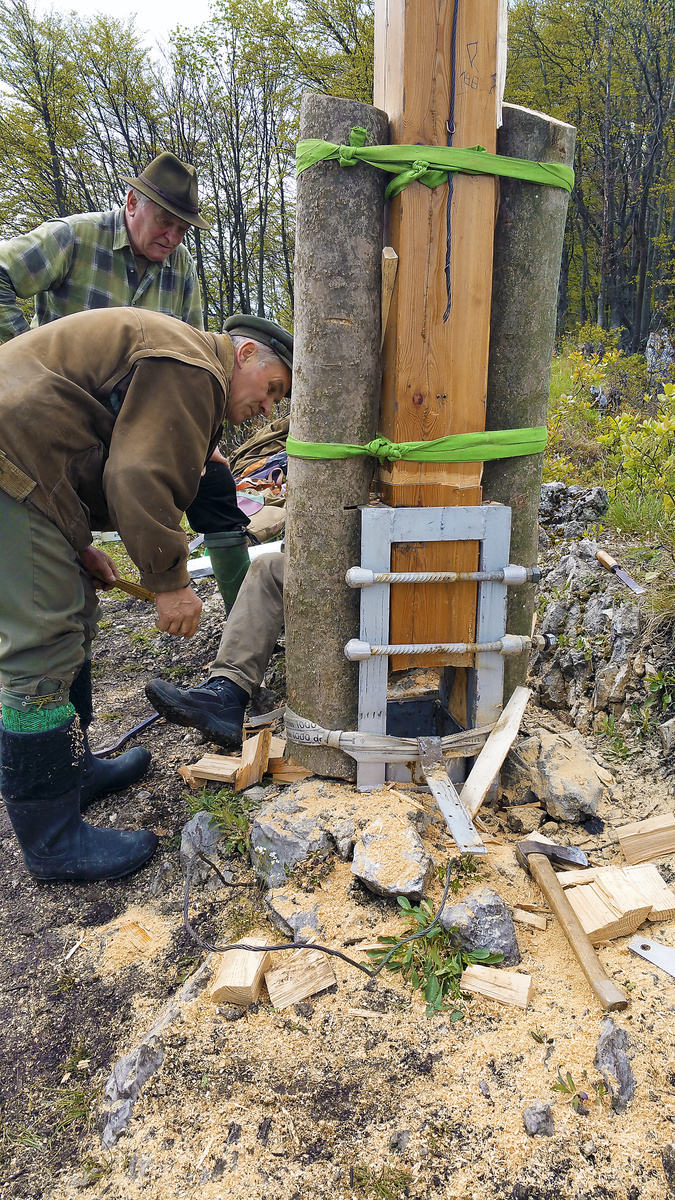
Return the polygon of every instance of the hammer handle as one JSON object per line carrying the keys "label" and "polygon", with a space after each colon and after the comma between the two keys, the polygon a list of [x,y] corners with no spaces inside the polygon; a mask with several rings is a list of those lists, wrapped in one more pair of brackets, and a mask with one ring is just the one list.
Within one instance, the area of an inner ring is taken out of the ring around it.
{"label": "hammer handle", "polygon": [[564,891],[548,858],[540,854],[530,854],[528,858],[528,867],[557,918],[589,984],[604,1010],[609,1011],[623,1010],[629,1005],[628,997],[606,973],[600,962],[588,936],[585,932]]}
{"label": "hammer handle", "polygon": [[119,577],[115,579],[114,587],[119,589],[131,596],[151,603],[155,601],[155,593],[154,593],[134,582]]}

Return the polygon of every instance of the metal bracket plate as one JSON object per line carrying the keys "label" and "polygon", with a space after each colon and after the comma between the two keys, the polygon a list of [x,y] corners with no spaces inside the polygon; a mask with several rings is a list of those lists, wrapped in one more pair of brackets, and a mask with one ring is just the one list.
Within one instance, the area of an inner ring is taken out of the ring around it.
{"label": "metal bracket plate", "polygon": [[661,969],[675,978],[675,949],[641,936],[636,935],[628,945],[628,949],[639,955],[655,966]]}
{"label": "metal bracket plate", "polygon": [[418,738],[418,744],[422,773],[443,816],[459,851],[468,854],[486,854],[487,850],[480,837],[452,782],[448,776],[442,753],[441,739],[432,737]]}

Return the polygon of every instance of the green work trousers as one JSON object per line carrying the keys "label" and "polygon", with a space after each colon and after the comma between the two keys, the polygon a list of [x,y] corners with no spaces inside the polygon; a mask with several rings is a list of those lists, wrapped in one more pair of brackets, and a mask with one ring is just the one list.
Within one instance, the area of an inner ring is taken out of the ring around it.
{"label": "green work trousers", "polygon": [[284,557],[281,553],[268,553],[254,559],[244,579],[226,622],[217,655],[210,669],[209,678],[226,677],[247,691],[250,696],[262,682],[272,651],[283,626],[283,595]]}
{"label": "green work trousers", "polygon": [[25,697],[50,696],[49,705],[60,705],[68,702],[69,687],[90,650],[96,631],[99,608],[95,590],[76,553],[56,526],[42,514],[25,502],[19,502],[0,489],[0,702],[12,708],[22,708]]}

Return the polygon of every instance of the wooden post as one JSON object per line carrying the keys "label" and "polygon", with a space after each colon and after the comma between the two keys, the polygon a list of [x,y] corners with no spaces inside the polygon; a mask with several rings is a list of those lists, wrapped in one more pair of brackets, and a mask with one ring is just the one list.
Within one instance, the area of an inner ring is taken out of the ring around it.
{"label": "wooden post", "polygon": [[[298,181],[295,274],[295,345],[291,436],[304,441],[365,444],[377,433],[380,388],[380,306],[385,175],[365,163],[346,168],[329,161],[302,172]],[[358,665],[345,660],[344,646],[359,630],[359,593],[345,585],[345,570],[359,563],[359,505],[367,504],[373,464],[368,458],[315,461],[289,457],[285,584],[287,687],[288,704],[294,712],[329,729],[356,730],[358,715]],[[387,142],[388,127],[386,114],[360,102],[320,95],[304,95],[301,108],[300,138],[316,137],[346,145],[352,126],[365,127],[370,144]],[[318,774],[355,778],[355,761],[334,748],[293,745],[293,759]]]}
{"label": "wooden post", "polygon": [[[393,441],[428,440],[451,434],[483,430],[485,421],[493,240],[496,186],[494,176],[456,175],[453,179],[450,260],[452,305],[446,321],[447,185],[431,190],[415,182],[392,201],[387,239],[399,256],[399,268],[385,342],[381,432]],[[375,103],[390,114],[392,142],[446,146],[454,98],[453,147],[480,145],[495,152],[498,97],[497,70],[500,0],[461,0],[453,43],[454,0],[375,0]],[[392,592],[391,639],[395,643],[475,640],[475,584],[398,585]],[[379,472],[381,496],[387,504],[410,506],[480,504],[481,465],[421,464],[398,462]],[[422,543],[394,550],[392,570],[476,570],[479,561],[476,543]],[[440,655],[425,657],[424,666],[471,660]],[[401,656],[391,661],[396,670],[416,660]]]}
{"label": "wooden post", "polygon": [[[502,177],[495,240],[486,428],[493,429],[546,425],[551,361],[554,347],[558,285],[564,230],[569,197],[566,190]],[[483,482],[483,499],[508,505],[512,508],[511,562],[533,567],[537,561],[537,525],[543,458],[542,454],[485,463]],[[516,106],[503,105],[503,125],[498,134],[498,153],[513,157],[573,165],[575,128],[545,115]],[[534,603],[534,585],[528,584],[508,591],[507,632],[530,635]],[[505,703],[515,689],[526,682],[528,659],[527,654],[505,659]]]}

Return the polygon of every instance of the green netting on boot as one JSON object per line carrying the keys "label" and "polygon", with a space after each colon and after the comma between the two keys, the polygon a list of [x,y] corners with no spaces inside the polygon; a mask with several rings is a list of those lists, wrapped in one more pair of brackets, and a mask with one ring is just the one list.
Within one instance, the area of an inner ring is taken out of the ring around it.
{"label": "green netting on boot", "polygon": [[5,729],[11,732],[35,733],[56,728],[66,723],[75,715],[75,709],[71,703],[54,707],[32,708],[27,710],[12,708],[2,704],[2,720]]}

